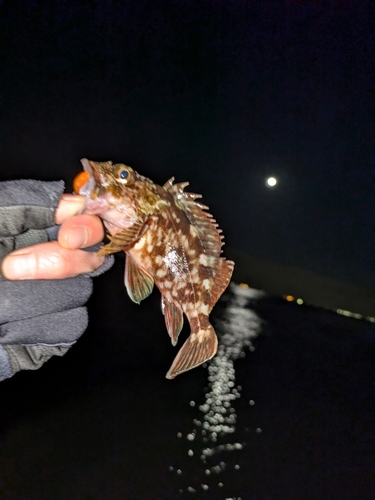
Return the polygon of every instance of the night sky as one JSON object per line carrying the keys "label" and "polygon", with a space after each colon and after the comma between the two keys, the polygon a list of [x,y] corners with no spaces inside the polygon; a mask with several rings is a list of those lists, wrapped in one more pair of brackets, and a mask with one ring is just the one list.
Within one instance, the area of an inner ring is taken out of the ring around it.
{"label": "night sky", "polygon": [[[123,161],[161,185],[173,174],[178,181],[190,180],[192,191],[200,193],[223,228],[228,248],[298,266],[351,283],[374,285],[374,155],[373,132],[374,3],[370,1],[193,1],[39,0],[3,0],[0,4],[1,56],[0,179],[33,178],[48,180],[63,178],[71,191],[72,179],[80,169],[79,158]],[[276,175],[280,183],[271,190],[264,185],[267,175]]]}

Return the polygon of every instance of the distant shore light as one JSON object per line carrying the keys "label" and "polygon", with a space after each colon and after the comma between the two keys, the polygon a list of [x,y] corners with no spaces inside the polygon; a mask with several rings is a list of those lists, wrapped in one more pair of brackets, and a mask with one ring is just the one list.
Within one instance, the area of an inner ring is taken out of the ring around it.
{"label": "distant shore light", "polygon": [[267,177],[266,184],[268,187],[272,187],[276,186],[277,182],[277,179],[274,177],[269,177],[268,179]]}

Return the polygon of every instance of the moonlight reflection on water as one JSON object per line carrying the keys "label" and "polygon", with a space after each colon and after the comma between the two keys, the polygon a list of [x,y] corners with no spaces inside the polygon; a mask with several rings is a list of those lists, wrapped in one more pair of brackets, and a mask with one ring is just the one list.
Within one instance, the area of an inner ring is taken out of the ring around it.
{"label": "moonlight reflection on water", "polygon": [[[224,451],[242,450],[244,443],[228,440],[228,436],[235,432],[237,417],[236,412],[231,403],[241,396],[241,387],[236,385],[234,361],[245,356],[247,349],[253,350],[252,340],[257,337],[261,329],[262,320],[251,308],[251,302],[263,296],[263,292],[249,288],[243,288],[232,283],[230,289],[231,295],[224,296],[228,301],[220,316],[215,320],[214,325],[219,338],[219,345],[217,354],[208,365],[208,388],[205,398],[205,402],[198,407],[201,414],[194,421],[194,430],[187,434],[186,439],[191,443],[188,452],[188,457],[199,457],[201,464],[199,468],[203,470],[202,476],[208,478],[223,471],[226,467],[226,463],[222,460],[218,463],[212,463],[214,456]],[[208,481],[202,482],[199,487],[201,491],[209,489]],[[197,491],[196,487],[189,486],[186,491],[193,494]],[[223,482],[215,482],[217,487],[223,487]],[[233,467],[237,470],[241,467],[237,464]],[[195,406],[195,402],[191,401],[189,406]],[[180,432],[178,437],[183,437]]]}
{"label": "moonlight reflection on water", "polygon": [[[220,339],[217,356],[211,362],[208,367],[209,390],[206,396],[206,402],[198,408],[204,413],[202,428],[203,441],[215,443],[219,435],[231,434],[235,431],[236,417],[235,409],[231,407],[231,402],[240,396],[241,386],[235,386],[235,375],[234,360],[245,356],[245,349],[253,350],[252,340],[258,335],[261,327],[261,321],[259,317],[253,310],[246,308],[251,299],[256,299],[263,295],[261,291],[232,285],[231,289],[233,297],[225,309],[223,318],[214,323]],[[207,448],[203,453],[201,459],[205,458],[206,454],[212,455],[215,449]]]}

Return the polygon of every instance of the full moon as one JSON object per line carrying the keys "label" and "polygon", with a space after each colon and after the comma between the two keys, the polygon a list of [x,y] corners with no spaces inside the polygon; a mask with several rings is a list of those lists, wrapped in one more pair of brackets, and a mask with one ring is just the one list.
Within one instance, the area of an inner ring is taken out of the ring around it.
{"label": "full moon", "polygon": [[266,184],[268,187],[272,187],[276,186],[277,182],[277,179],[274,177],[269,177],[268,179],[267,177]]}

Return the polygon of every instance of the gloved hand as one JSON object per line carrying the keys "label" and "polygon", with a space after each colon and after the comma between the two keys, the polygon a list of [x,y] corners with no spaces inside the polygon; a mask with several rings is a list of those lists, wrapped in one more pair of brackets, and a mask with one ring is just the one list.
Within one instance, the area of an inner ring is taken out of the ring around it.
{"label": "gloved hand", "polygon": [[[53,355],[63,356],[87,328],[87,312],[84,306],[92,291],[92,281],[89,277],[98,275],[110,268],[113,263],[112,255],[95,271],[74,276],[88,268],[80,264],[64,275],[73,276],[65,279],[25,279],[18,281],[8,280],[0,273],[0,381],[23,369],[37,369]],[[56,238],[60,227],[55,225],[56,210],[64,188],[63,182],[45,182],[29,180],[0,182],[0,266],[5,256],[11,252],[32,245],[38,245],[30,249],[42,249],[46,252],[44,258],[50,268],[40,275],[44,278],[55,275],[53,260],[57,253],[51,253],[49,245],[59,246],[57,242],[45,243]],[[64,258],[74,257],[83,250],[66,250],[60,247],[62,251],[68,252]],[[97,264],[92,264],[88,269],[94,268]],[[98,250],[92,247],[86,250]]]}

